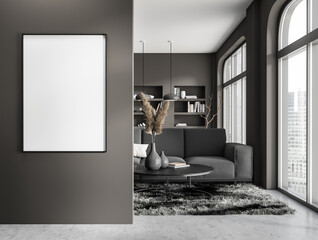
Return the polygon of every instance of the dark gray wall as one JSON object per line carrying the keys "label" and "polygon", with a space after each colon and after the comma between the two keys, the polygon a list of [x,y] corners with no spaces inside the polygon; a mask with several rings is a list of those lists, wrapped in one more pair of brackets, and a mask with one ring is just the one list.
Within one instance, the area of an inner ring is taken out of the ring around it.
{"label": "dark gray wall", "polygon": [[[52,1],[32,0],[1,0],[0,5],[0,154],[0,223],[132,223],[132,208],[132,84],[132,0],[109,0],[105,1],[95,0],[56,0]],[[107,153],[22,153],[22,87],[21,64],[21,33],[107,33]]]}
{"label": "dark gray wall", "polygon": [[[240,37],[244,36],[247,44],[247,97],[246,105],[247,117],[247,134],[246,138],[249,145],[253,146],[254,150],[254,183],[263,186],[261,187],[273,188],[273,181],[268,181],[267,177],[275,178],[277,174],[267,174],[267,140],[267,128],[266,121],[268,112],[267,111],[267,98],[271,97],[276,98],[277,92],[267,93],[266,89],[267,83],[267,77],[266,73],[267,67],[267,42],[266,42],[268,31],[267,27],[269,14],[276,1],[272,0],[263,1],[261,0],[255,0],[249,7],[247,10],[246,17],[220,48],[217,52],[216,57],[216,61],[220,64],[220,60],[237,41]],[[266,183],[271,182],[270,186]],[[277,29],[273,29],[273,31],[277,31]],[[277,110],[273,109],[273,113]],[[277,154],[272,154],[273,157]],[[276,25],[278,27],[278,21]]]}
{"label": "dark gray wall", "polygon": [[[196,54],[179,53],[171,55],[173,59],[172,70],[172,86],[206,86],[206,96],[208,97],[211,93],[211,84],[214,76],[215,54]],[[145,86],[163,86],[163,95],[164,95],[170,92],[170,59],[169,54],[151,53],[146,53],[144,57],[145,67]],[[134,82],[135,86],[142,86],[142,54],[134,54]],[[174,106],[172,103],[165,123],[165,127],[173,127],[174,123],[173,116]]]}

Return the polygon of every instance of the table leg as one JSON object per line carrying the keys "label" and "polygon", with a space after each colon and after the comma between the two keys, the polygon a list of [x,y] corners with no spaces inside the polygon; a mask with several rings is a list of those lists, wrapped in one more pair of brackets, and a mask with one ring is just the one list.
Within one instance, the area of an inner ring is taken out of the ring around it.
{"label": "table leg", "polygon": [[188,177],[189,184],[189,188],[193,187],[192,186],[191,180],[191,176]]}

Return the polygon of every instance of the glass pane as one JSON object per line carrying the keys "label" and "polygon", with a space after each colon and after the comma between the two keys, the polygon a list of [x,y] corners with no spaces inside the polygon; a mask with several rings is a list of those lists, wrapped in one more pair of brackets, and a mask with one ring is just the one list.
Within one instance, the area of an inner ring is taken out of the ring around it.
{"label": "glass pane", "polygon": [[230,58],[226,60],[224,66],[224,70],[223,83],[225,83],[231,79],[231,56]]}
{"label": "glass pane", "polygon": [[310,5],[311,11],[310,9],[311,15],[310,13],[311,17],[310,31],[312,31],[318,28],[318,0],[311,0],[311,7]]}
{"label": "glass pane", "polygon": [[311,77],[311,93],[312,98],[311,107],[311,114],[312,120],[311,118],[312,126],[311,124],[312,153],[312,167],[311,171],[312,181],[312,203],[318,207],[318,147],[317,149],[318,143],[318,104],[317,106],[318,98],[318,70],[318,40],[312,44],[311,49],[312,49],[311,56],[311,67],[312,72]]}
{"label": "glass pane", "polygon": [[239,48],[232,56],[232,78],[233,78],[241,73],[242,73],[242,48]]}
{"label": "glass pane", "polygon": [[243,72],[246,71],[246,44],[244,44],[242,48],[244,49],[242,49],[243,55],[243,59],[242,62],[243,60],[242,66],[243,64],[243,71],[242,69]]}
{"label": "glass pane", "polygon": [[283,48],[304,36],[307,32],[307,6],[306,0],[299,0],[291,2],[285,10],[281,21],[280,32],[279,49]]}
{"label": "glass pane", "polygon": [[306,101],[307,97],[306,84],[306,48],[303,48],[285,57],[281,61],[280,68],[281,83],[280,96],[282,99],[280,108],[282,112],[280,129],[281,133],[281,151],[282,171],[286,171],[283,175],[283,183],[286,183],[282,187],[295,194],[303,198],[306,198],[306,178],[307,156],[307,105]]}
{"label": "glass pane", "polygon": [[228,86],[223,89],[223,124],[226,131],[226,136],[227,142],[231,142],[232,141],[231,116],[231,110],[232,112],[231,105],[231,85]]}
{"label": "glass pane", "polygon": [[239,80],[233,84],[232,90],[233,92],[232,97],[233,95],[233,114],[232,119],[233,117],[232,129],[233,127],[232,136],[233,142],[242,143],[242,80]]}

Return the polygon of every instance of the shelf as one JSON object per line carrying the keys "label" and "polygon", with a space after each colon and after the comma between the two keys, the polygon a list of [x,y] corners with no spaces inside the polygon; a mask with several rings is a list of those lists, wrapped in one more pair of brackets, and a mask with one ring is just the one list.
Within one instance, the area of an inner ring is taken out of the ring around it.
{"label": "shelf", "polygon": [[142,112],[134,112],[134,115],[144,115],[144,113]]}
{"label": "shelf", "polygon": [[194,102],[199,101],[203,102],[204,101],[205,103],[205,99],[203,98],[200,98],[196,99],[180,99],[176,101],[183,102]]}
{"label": "shelf", "polygon": [[205,113],[195,112],[174,112],[174,115],[187,115],[191,116],[200,115],[205,115]]}
{"label": "shelf", "polygon": [[174,128],[205,128],[205,126],[174,126]]}
{"label": "shelf", "polygon": [[[147,100],[151,102],[152,101],[163,101],[163,99],[161,98],[154,98],[149,100]],[[141,102],[141,100],[134,100],[134,102]]]}

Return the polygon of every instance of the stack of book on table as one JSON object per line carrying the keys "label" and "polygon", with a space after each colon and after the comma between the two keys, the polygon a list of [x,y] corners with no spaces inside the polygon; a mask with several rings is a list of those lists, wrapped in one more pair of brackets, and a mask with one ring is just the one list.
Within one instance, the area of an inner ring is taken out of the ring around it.
{"label": "stack of book on table", "polygon": [[177,162],[172,162],[170,163],[169,163],[168,167],[173,168],[181,168],[187,167],[191,166],[185,163]]}

